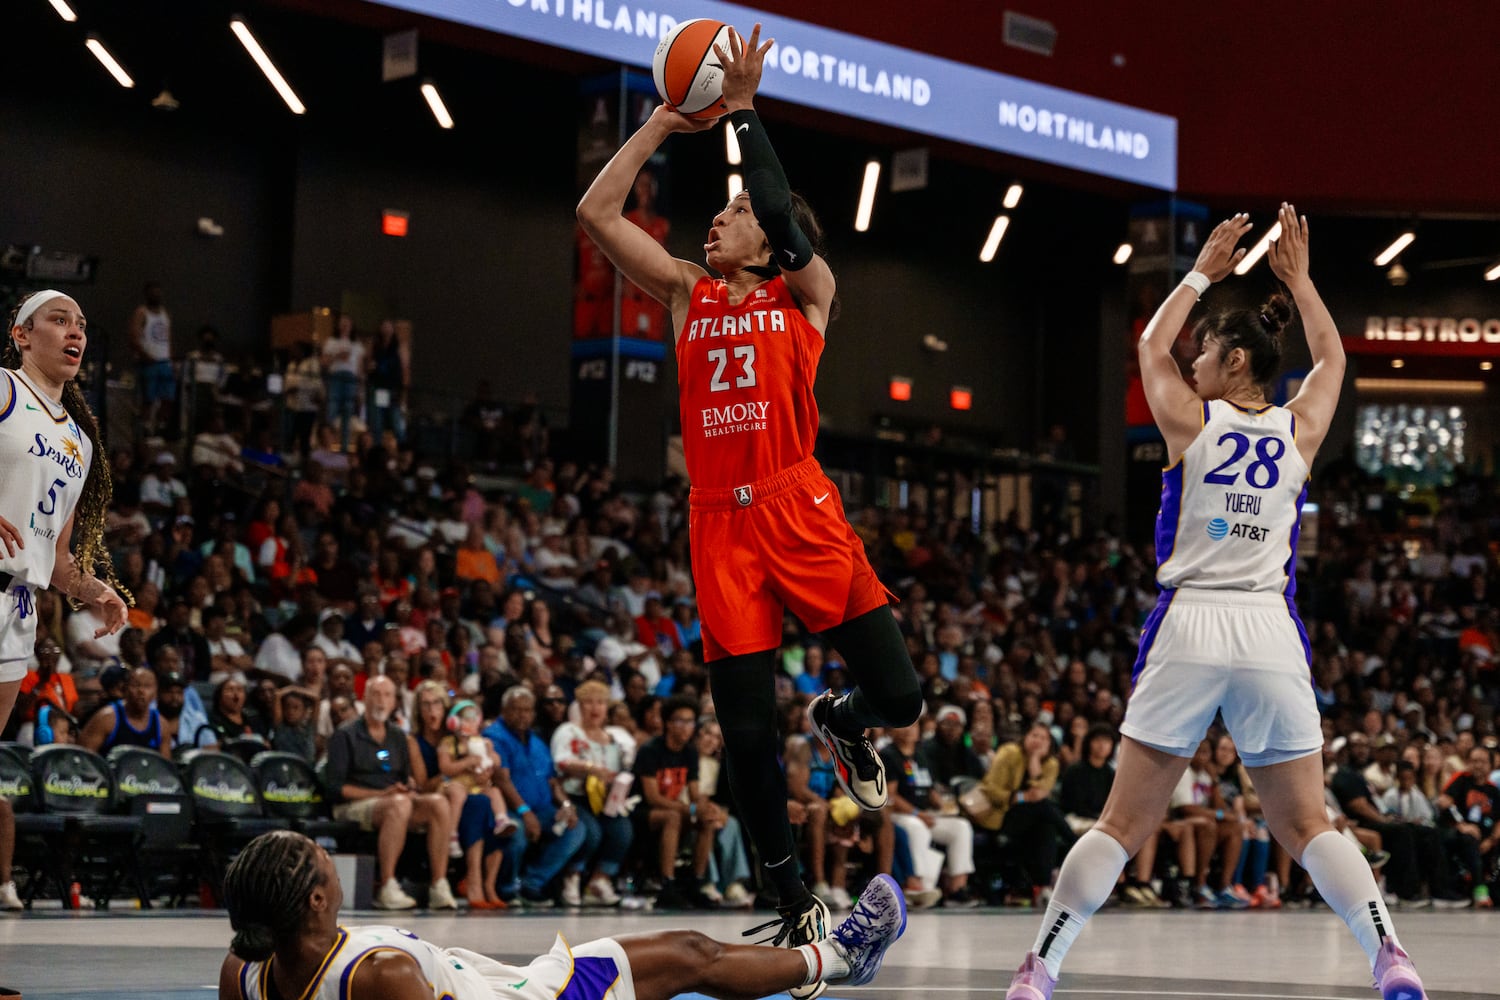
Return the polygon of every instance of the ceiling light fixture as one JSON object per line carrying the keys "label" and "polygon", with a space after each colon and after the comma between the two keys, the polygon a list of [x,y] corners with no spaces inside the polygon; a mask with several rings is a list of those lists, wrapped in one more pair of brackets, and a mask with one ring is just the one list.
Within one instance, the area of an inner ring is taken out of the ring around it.
{"label": "ceiling light fixture", "polygon": [[105,47],[102,42],[96,35],[90,34],[86,40],[86,47],[117,82],[121,87],[129,89],[134,87],[134,81],[125,69]]}
{"label": "ceiling light fixture", "polygon": [[873,207],[881,169],[879,161],[871,160],[866,165],[854,226],[856,232],[865,232],[869,229]]}
{"label": "ceiling light fixture", "polygon": [[62,20],[70,23],[78,21],[77,15],[65,0],[49,0],[50,4]]}
{"label": "ceiling light fixture", "polygon": [[737,172],[731,172],[728,177],[728,192],[730,202],[734,199],[742,192],[744,188],[742,175]]}
{"label": "ceiling light fixture", "polygon": [[997,216],[992,225],[991,229],[979,255],[981,261],[987,263],[994,259],[1000,243],[1007,230],[1010,221],[1008,216],[1002,214]]}
{"label": "ceiling light fixture", "polygon": [[1256,242],[1234,270],[1234,274],[1241,275],[1248,273],[1251,269],[1267,251],[1271,242],[1279,239],[1282,230],[1279,220]]}
{"label": "ceiling light fixture", "polygon": [[1133,248],[1131,244],[1127,242],[1120,245],[1115,252],[1112,259],[1116,265],[1122,265],[1128,262],[1133,252]]}
{"label": "ceiling light fixture", "polygon": [[1022,197],[1024,189],[1020,183],[1013,183],[1008,188],[1003,199],[1003,207],[1009,211],[1017,207]]}
{"label": "ceiling light fixture", "polygon": [[453,129],[454,121],[434,83],[430,80],[425,80],[421,86],[421,92],[440,127],[444,129]]}
{"label": "ceiling light fixture", "polygon": [[1416,234],[1412,231],[1407,231],[1398,236],[1391,244],[1374,259],[1374,265],[1383,267],[1391,262],[1408,246],[1414,241]]}
{"label": "ceiling light fixture", "polygon": [[1500,278],[1500,263],[1497,263],[1484,272],[1484,279],[1487,281],[1494,281]]}
{"label": "ceiling light fixture", "polygon": [[231,29],[265,76],[293,113],[300,115],[306,113],[306,107],[264,50],[242,17],[236,16],[230,22]]}

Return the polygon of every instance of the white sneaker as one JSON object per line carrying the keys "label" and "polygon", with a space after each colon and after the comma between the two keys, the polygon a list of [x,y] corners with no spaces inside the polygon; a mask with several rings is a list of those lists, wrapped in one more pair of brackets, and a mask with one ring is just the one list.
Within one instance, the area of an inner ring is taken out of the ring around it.
{"label": "white sneaker", "polygon": [[392,878],[383,885],[372,902],[377,909],[399,910],[412,909],[417,905],[416,900],[404,892],[397,880]]}
{"label": "white sneaker", "polygon": [[608,878],[602,875],[597,875],[589,884],[584,894],[583,905],[590,906],[612,907],[620,904],[621,899]]}
{"label": "white sneaker", "polygon": [[717,886],[710,882],[704,882],[698,887],[699,894],[705,899],[716,906],[722,904],[724,898]]}
{"label": "white sneaker", "polygon": [[448,848],[448,852],[450,859],[458,859],[463,857],[464,853],[458,836],[455,831],[450,837]]}
{"label": "white sneaker", "polygon": [[934,888],[915,890],[903,890],[906,901],[910,909],[924,909],[932,907],[941,900],[942,896],[941,890]]}
{"label": "white sneaker", "polygon": [[561,902],[564,906],[577,907],[582,906],[582,900],[580,892],[580,875],[576,873],[571,873],[565,876],[560,895]]}
{"label": "white sneaker", "polygon": [[457,903],[446,878],[442,878],[430,885],[428,905],[428,909],[432,910],[443,909],[457,909]]}
{"label": "white sneaker", "polygon": [[754,899],[742,883],[737,881],[731,883],[724,892],[724,902],[727,907],[734,908],[748,908],[754,905]]}
{"label": "white sneaker", "polygon": [[814,895],[826,900],[830,890],[829,884],[825,881],[820,881],[809,887],[809,891]]}
{"label": "white sneaker", "polygon": [[19,911],[24,909],[24,905],[18,894],[15,882],[11,881],[0,885],[0,909],[7,910]]}
{"label": "white sneaker", "polygon": [[823,896],[831,910],[840,911],[850,911],[853,907],[853,900],[845,887],[830,887]]}

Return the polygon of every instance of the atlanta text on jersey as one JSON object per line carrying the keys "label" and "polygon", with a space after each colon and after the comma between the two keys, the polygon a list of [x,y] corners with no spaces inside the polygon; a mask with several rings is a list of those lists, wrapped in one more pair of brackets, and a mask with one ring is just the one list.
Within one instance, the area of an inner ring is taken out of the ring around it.
{"label": "atlanta text on jersey", "polygon": [[736,316],[715,316],[691,321],[688,327],[686,339],[690,342],[700,339],[707,339],[725,336],[742,336],[757,332],[784,332],[787,328],[784,309],[752,310]]}

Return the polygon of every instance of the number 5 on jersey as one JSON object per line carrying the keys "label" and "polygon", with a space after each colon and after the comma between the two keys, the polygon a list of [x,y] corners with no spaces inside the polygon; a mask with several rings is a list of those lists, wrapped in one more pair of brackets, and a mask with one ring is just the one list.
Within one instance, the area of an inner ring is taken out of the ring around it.
{"label": "number 5 on jersey", "polygon": [[55,514],[57,507],[57,491],[67,485],[63,479],[55,479],[53,486],[49,487],[46,499],[38,502],[37,511],[48,516]]}
{"label": "number 5 on jersey", "polygon": [[[756,386],[755,355],[755,345],[743,345],[733,348],[733,356],[740,368],[740,373],[734,377],[733,388],[748,388]],[[724,378],[725,370],[729,363],[730,352],[726,349],[721,348],[708,351],[706,356],[717,365],[710,384],[710,390],[716,392],[729,390],[731,386]]]}

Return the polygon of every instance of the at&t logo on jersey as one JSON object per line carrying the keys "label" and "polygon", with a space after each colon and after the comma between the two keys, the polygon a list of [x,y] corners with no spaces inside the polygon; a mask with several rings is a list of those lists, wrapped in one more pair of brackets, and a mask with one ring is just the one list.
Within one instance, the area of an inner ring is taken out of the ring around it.
{"label": "at&t logo on jersey", "polygon": [[1207,524],[1205,529],[1208,536],[1216,542],[1228,537],[1242,538],[1257,542],[1264,541],[1268,535],[1269,529],[1251,524],[1241,523],[1231,524],[1221,518],[1213,518]]}
{"label": "at&t logo on jersey", "polygon": [[704,438],[765,429],[770,401],[731,404],[721,407],[702,408],[702,425]]}
{"label": "at&t logo on jersey", "polygon": [[71,438],[64,438],[61,448],[54,447],[42,433],[35,433],[33,446],[28,450],[28,454],[47,459],[51,459],[61,466],[70,478],[79,479],[83,478],[84,468],[82,450],[79,443]]}

